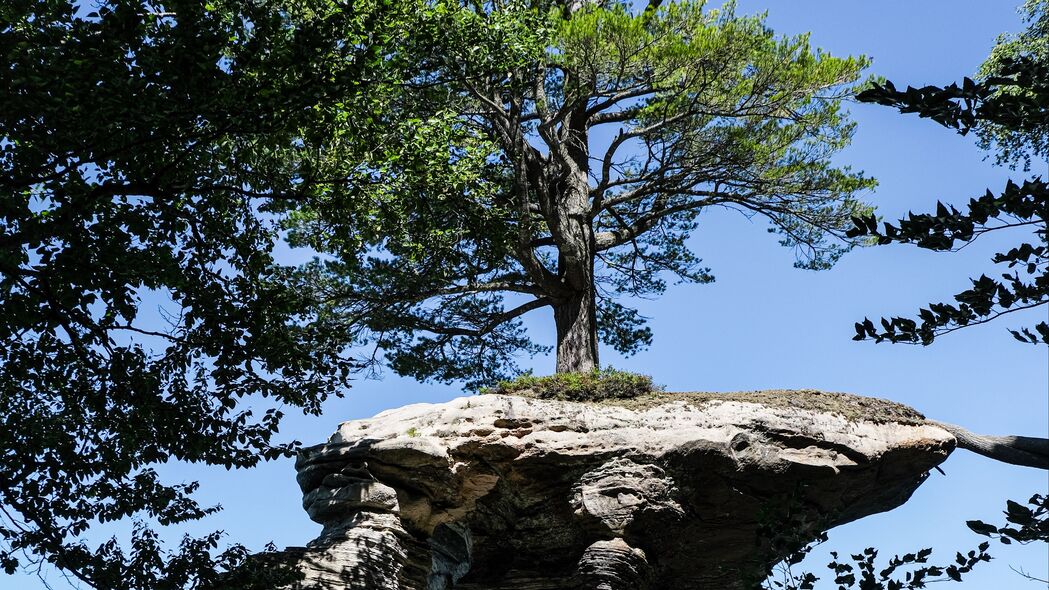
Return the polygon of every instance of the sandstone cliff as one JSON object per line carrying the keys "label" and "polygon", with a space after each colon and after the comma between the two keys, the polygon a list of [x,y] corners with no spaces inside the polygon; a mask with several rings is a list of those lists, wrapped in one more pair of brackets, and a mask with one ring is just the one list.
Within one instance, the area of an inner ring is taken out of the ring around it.
{"label": "sandstone cliff", "polygon": [[418,404],[384,412],[370,419],[344,422],[327,443],[305,450],[296,464],[306,512],[325,529],[306,547],[286,552],[307,577],[294,588],[329,589],[538,589],[733,588],[800,542],[827,528],[900,505],[955,446],[955,437],[908,408],[871,398],[813,392],[760,392],[745,394],[658,394],[618,404],[588,404],[499,395],[466,396],[443,404]]}

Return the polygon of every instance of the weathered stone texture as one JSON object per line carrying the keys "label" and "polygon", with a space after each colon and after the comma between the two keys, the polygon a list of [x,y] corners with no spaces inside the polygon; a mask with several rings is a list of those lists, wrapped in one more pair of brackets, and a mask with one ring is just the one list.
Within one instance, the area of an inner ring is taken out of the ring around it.
{"label": "weathered stone texture", "polygon": [[673,401],[636,409],[486,394],[456,399],[443,404],[417,404],[381,413],[373,418],[343,423],[327,443],[305,450],[296,465],[307,514],[325,527],[320,537],[294,556],[307,577],[297,588],[554,590],[558,589],[737,588],[743,576],[777,557],[769,534],[787,517],[802,525],[801,539],[826,528],[899,506],[954,447],[954,437],[942,429],[919,421],[887,422],[878,416],[846,416],[787,404],[766,405],[735,400],[700,403]]}

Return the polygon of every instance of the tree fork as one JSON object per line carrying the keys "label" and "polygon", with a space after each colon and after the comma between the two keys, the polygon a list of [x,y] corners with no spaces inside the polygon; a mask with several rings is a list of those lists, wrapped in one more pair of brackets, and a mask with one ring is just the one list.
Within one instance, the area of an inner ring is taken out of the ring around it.
{"label": "tree fork", "polygon": [[589,213],[589,188],[585,168],[585,153],[572,153],[575,148],[566,148],[562,154],[565,165],[576,170],[566,181],[566,186],[556,199],[563,204],[549,222],[551,233],[558,245],[558,284],[552,287],[560,294],[553,307],[557,338],[556,373],[591,372],[599,368],[595,281],[596,239]]}

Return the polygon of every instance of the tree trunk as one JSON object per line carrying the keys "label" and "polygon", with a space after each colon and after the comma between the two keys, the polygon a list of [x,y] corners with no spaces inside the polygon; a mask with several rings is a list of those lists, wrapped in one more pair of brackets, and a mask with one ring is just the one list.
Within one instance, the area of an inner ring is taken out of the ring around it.
{"label": "tree trunk", "polygon": [[554,206],[547,220],[558,249],[558,284],[555,288],[554,314],[557,336],[556,373],[591,372],[599,368],[595,282],[596,242],[590,215],[587,145],[585,126],[580,119],[570,124],[570,140],[564,140],[560,150],[561,160],[568,175],[562,181],[562,191],[552,199]]}
{"label": "tree trunk", "polygon": [[596,306],[593,286],[591,281],[591,287],[574,293],[554,306],[554,314],[557,336],[556,373],[579,372],[591,372],[599,367],[597,339]]}
{"label": "tree trunk", "polygon": [[595,263],[596,245],[593,229],[587,215],[587,186],[585,176],[576,180],[573,187],[560,198],[561,207],[551,231],[559,238],[558,272],[560,281],[557,289],[560,293],[554,304],[554,314],[557,336],[557,350],[556,373],[590,372],[599,368],[595,288]]}

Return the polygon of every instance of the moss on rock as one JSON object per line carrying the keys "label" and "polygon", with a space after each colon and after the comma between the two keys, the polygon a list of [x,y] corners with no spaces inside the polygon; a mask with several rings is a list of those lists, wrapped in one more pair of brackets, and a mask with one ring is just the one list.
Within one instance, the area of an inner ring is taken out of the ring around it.
{"label": "moss on rock", "polygon": [[541,377],[527,375],[481,391],[485,394],[501,394],[540,399],[550,399],[620,406],[638,411],[680,401],[695,407],[717,402],[732,401],[760,404],[772,408],[796,408],[839,415],[851,421],[862,420],[879,423],[921,424],[925,422],[925,416],[912,408],[892,401],[844,393],[828,392],[810,389],[792,390],[771,390],[732,392],[664,392],[660,386],[654,385],[651,377],[617,370],[608,369],[584,374],[558,374]]}
{"label": "moss on rock", "polygon": [[877,423],[922,424],[926,418],[914,408],[890,400],[830,392],[822,392],[817,389],[766,389],[754,392],[664,392],[662,386],[654,384],[650,376],[605,368],[591,373],[566,373],[540,377],[525,375],[511,381],[501,381],[494,386],[481,390],[480,394],[498,394],[538,399],[549,399],[621,406],[633,409],[645,409],[675,402],[683,402],[696,407],[720,401],[734,401],[760,404],[777,408],[796,408],[837,415],[851,421],[863,420]]}
{"label": "moss on rock", "polygon": [[650,376],[632,373],[608,368],[588,373],[562,373],[541,377],[525,375],[511,381],[502,381],[492,387],[481,390],[481,394],[495,394],[514,395],[539,399],[553,399],[563,401],[590,402],[619,401],[632,400],[644,396],[661,392],[662,388],[654,384]]}
{"label": "moss on rock", "polygon": [[654,392],[624,400],[604,400],[600,403],[613,404],[637,410],[646,409],[674,402],[683,402],[696,407],[711,403],[725,401],[753,403],[775,408],[794,408],[840,415],[851,421],[863,420],[878,423],[920,424],[925,423],[925,417],[919,412],[910,407],[893,401],[844,393],[830,392],[808,389],[796,390],[769,390],[734,392]]}

